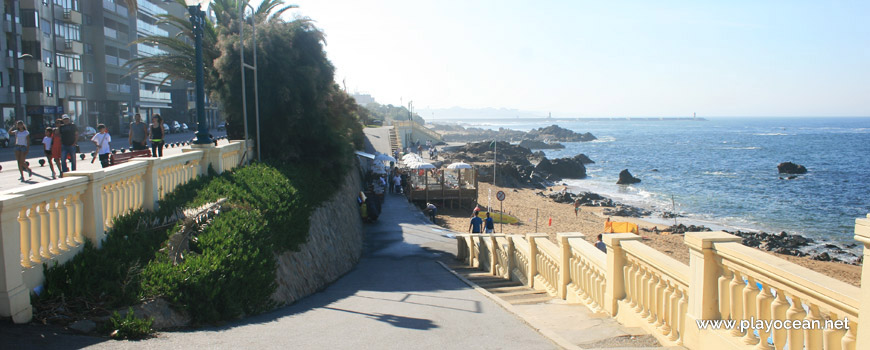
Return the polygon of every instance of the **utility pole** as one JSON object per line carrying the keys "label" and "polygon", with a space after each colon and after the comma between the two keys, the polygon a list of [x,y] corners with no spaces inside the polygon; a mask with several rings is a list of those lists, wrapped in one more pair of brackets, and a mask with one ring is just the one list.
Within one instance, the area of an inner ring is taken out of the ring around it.
{"label": "utility pole", "polygon": [[26,113],[23,110],[21,95],[22,86],[20,76],[21,71],[19,65],[19,57],[18,42],[19,38],[17,28],[19,15],[18,17],[19,12],[16,5],[17,1],[16,0],[12,0],[10,4],[12,8],[12,21],[11,25],[12,29],[12,34],[11,43],[7,44],[12,51],[13,69],[14,72],[11,76],[11,82],[14,88],[15,112],[14,118],[18,120],[25,120]]}

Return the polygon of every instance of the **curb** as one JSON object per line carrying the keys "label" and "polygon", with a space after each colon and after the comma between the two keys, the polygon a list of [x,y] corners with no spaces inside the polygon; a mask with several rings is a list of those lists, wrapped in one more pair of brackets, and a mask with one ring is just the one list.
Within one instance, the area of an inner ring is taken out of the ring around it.
{"label": "curb", "polygon": [[453,270],[441,261],[436,261],[440,266],[477,291],[492,300],[501,307],[525,323],[543,336],[547,338],[556,345],[564,349],[578,350],[584,349],[568,341],[553,331],[546,329],[535,321],[529,320],[524,318],[515,307],[464,277]]}

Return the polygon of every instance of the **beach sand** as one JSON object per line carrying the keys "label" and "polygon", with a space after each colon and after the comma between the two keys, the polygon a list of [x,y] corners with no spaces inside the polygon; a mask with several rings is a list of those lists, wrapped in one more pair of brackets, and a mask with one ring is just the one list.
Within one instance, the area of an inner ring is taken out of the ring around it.
{"label": "beach sand", "polygon": [[[495,231],[511,234],[522,234],[535,232],[548,234],[551,240],[556,243],[556,233],[567,232],[579,232],[585,234],[588,241],[595,242],[597,234],[602,233],[606,218],[602,213],[604,208],[596,207],[582,207],[579,215],[575,216],[572,204],[555,203],[548,198],[535,194],[539,192],[550,193],[550,190],[519,189],[495,187],[481,181],[479,200],[482,208],[487,204],[488,193],[491,189],[491,205],[494,210],[499,211],[499,203],[495,197],[497,191],[501,190],[505,192],[504,211],[519,218],[522,224],[517,225],[503,225],[495,224]],[[611,217],[611,221],[626,221],[636,223],[640,228],[644,243],[670,256],[688,266],[689,258],[688,248],[683,242],[683,235],[661,235],[646,231],[657,225],[635,218]],[[809,269],[856,286],[860,286],[861,267],[839,263],[817,261],[806,258],[781,255],[764,251]],[[469,221],[473,208],[451,209],[436,202],[439,208],[436,224],[457,232],[469,232]],[[561,191],[565,186],[552,186],[552,190]],[[537,231],[535,224],[537,211]]]}

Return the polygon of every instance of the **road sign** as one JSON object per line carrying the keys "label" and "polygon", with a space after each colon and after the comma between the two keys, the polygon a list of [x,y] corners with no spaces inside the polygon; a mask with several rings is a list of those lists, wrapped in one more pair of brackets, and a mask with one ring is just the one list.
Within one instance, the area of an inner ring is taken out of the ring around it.
{"label": "road sign", "polygon": [[505,193],[502,191],[498,191],[496,195],[496,197],[499,201],[503,201],[505,198]]}

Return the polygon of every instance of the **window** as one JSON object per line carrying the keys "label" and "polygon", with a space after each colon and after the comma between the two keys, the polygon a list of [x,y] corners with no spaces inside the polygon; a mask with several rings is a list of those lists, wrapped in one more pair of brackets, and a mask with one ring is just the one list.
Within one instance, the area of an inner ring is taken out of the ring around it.
{"label": "window", "polygon": [[41,73],[24,73],[24,90],[30,92],[43,92],[43,81]]}
{"label": "window", "polygon": [[51,51],[42,49],[42,56],[46,67],[51,67],[52,63],[52,56]]}
{"label": "window", "polygon": [[45,19],[40,18],[40,24],[42,31],[45,36],[50,36],[51,34],[51,24],[52,23]]}
{"label": "window", "polygon": [[85,54],[93,54],[93,47],[91,44],[87,43],[85,43],[84,46],[84,50]]}
{"label": "window", "polygon": [[55,30],[58,36],[60,36],[70,40],[80,41],[80,27],[79,25],[61,22],[55,22]]}
{"label": "window", "polygon": [[86,79],[87,83],[94,83],[94,76],[92,72],[88,72],[87,75]]}
{"label": "window", "polygon": [[80,11],[79,6],[79,1],[77,0],[54,0],[54,4],[58,5],[64,8],[65,9],[70,9],[76,11]]}
{"label": "window", "polygon": [[54,94],[54,81],[50,80],[44,80],[45,92],[47,96],[53,96]]}
{"label": "window", "polygon": [[57,67],[66,69],[72,71],[81,71],[81,55],[74,55],[56,54]]}
{"label": "window", "polygon": [[34,59],[41,60],[41,54],[42,52],[40,42],[36,41],[30,41],[22,40],[21,44],[21,54],[27,54],[31,55]]}
{"label": "window", "polygon": [[39,23],[38,11],[33,10],[20,10],[22,26],[25,27],[38,27]]}
{"label": "window", "polygon": [[3,75],[1,71],[0,73],[0,87],[4,86],[3,85]]}

